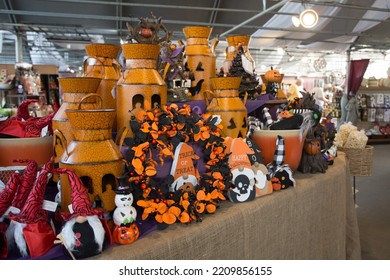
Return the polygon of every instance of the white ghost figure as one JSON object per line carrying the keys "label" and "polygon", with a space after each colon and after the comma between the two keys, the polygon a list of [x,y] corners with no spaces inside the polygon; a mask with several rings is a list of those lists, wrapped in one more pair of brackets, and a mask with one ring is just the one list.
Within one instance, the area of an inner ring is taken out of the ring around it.
{"label": "white ghost figure", "polygon": [[128,224],[132,223],[136,220],[137,214],[136,210],[132,205],[133,201],[134,201],[132,193],[117,193],[115,196],[115,200],[116,208],[114,211],[113,216],[113,220],[115,224],[119,226]]}

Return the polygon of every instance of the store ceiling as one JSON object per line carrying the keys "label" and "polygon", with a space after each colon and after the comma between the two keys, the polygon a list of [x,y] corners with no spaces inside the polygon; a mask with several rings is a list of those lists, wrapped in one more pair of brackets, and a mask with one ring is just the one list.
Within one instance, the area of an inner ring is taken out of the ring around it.
{"label": "store ceiling", "polygon": [[[260,0],[256,1],[214,0],[181,1],[175,0],[114,0],[0,0],[0,40],[0,63],[15,63],[15,34],[23,33],[23,61],[35,64],[56,64],[72,66],[81,65],[85,57],[84,45],[92,43],[104,43],[120,44],[120,40],[129,34],[126,23],[135,25],[140,17],[161,17],[167,29],[174,32],[173,40],[181,39],[185,40],[182,30],[184,26],[193,25],[213,26],[211,39],[217,36],[220,40],[219,48],[220,60],[226,47],[225,38],[232,35],[252,35],[250,47],[257,64],[272,65],[291,62],[292,55],[297,59],[315,53],[318,57],[335,53],[342,53],[349,49],[358,49],[367,48],[385,52],[390,49],[390,0],[320,0],[316,1],[288,0]],[[320,19],[316,27],[310,30],[293,26],[290,16],[299,14],[305,8],[312,8],[318,11]],[[275,48],[282,48],[284,52],[277,52]]]}

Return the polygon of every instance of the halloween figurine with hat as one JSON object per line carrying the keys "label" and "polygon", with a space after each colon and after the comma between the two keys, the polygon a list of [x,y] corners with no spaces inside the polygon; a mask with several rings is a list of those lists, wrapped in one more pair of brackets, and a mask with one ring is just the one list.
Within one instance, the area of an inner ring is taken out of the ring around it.
{"label": "halloween figurine with hat", "polygon": [[278,135],[276,141],[276,148],[274,154],[274,158],[273,162],[269,163],[267,166],[268,170],[269,170],[274,191],[276,191],[290,187],[290,186],[295,187],[295,181],[293,177],[293,172],[288,164],[284,164],[285,154],[285,144],[283,136]]}
{"label": "halloween figurine with hat", "polygon": [[194,152],[193,148],[186,143],[182,142],[177,145],[175,151],[174,158],[171,169],[171,175],[175,178],[170,188],[170,192],[174,192],[180,189],[184,191],[194,191],[197,184],[198,184],[199,174],[198,170],[194,166],[193,160],[200,159]]}
{"label": "halloween figurine with hat", "polygon": [[23,163],[27,163],[27,165],[22,174],[20,177],[20,184],[17,190],[13,200],[12,202],[12,206],[16,208],[21,209],[24,205],[32,189],[38,173],[38,163],[33,160],[16,160],[13,162]]}
{"label": "halloween figurine with hat", "polygon": [[72,258],[79,259],[90,257],[102,253],[105,234],[105,229],[99,217],[101,215],[101,211],[94,209],[88,197],[87,189],[85,188],[77,174],[72,170],[64,168],[59,168],[52,171],[57,174],[66,174],[68,178],[71,188],[71,201],[72,201],[70,213],[63,213],[63,217],[66,222],[60,234],[56,236],[58,237],[68,251]]}
{"label": "halloween figurine with hat", "polygon": [[226,146],[230,149],[229,164],[233,176],[232,181],[234,187],[228,190],[228,197],[230,201],[235,202],[243,202],[250,201],[254,199],[256,195],[255,186],[255,175],[252,169],[251,162],[248,155],[254,154],[254,151],[249,148],[245,140],[241,138],[237,138],[231,139],[226,139]]}
{"label": "halloween figurine with hat", "polygon": [[0,259],[5,259],[8,255],[8,247],[6,235],[5,233],[8,227],[8,223],[3,221],[4,215],[11,205],[14,196],[20,183],[20,178],[18,173],[14,172],[9,179],[5,187],[0,193]]}
{"label": "halloween figurine with hat", "polygon": [[135,221],[137,216],[137,212],[134,206],[132,206],[134,199],[129,187],[124,184],[120,184],[116,193],[115,200],[116,208],[113,214],[113,220],[115,224],[115,227],[113,231],[113,242],[120,244],[128,244],[132,243],[138,239],[140,233],[137,225]]}
{"label": "halloween figurine with hat", "polygon": [[28,196],[24,205],[19,214],[10,213],[9,216],[12,222],[7,230],[7,236],[9,248],[12,248],[14,243],[16,243],[18,250],[22,256],[38,257],[43,255],[52,248],[55,238],[55,234],[48,222],[48,216],[46,210],[42,209],[46,188],[48,181],[51,177],[53,163],[53,159],[52,159],[42,167],[38,177],[35,181],[32,189]]}

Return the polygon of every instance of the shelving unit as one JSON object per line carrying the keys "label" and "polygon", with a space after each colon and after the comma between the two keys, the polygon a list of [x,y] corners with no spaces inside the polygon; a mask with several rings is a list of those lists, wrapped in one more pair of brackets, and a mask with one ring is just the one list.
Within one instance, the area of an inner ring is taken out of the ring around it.
{"label": "shelving unit", "polygon": [[54,99],[58,105],[59,104],[59,92],[58,75],[56,74],[42,74],[40,75],[41,83],[41,93],[45,95],[46,97],[47,104],[52,104]]}
{"label": "shelving unit", "polygon": [[359,125],[366,130],[368,130],[377,125],[383,130],[387,131],[381,135],[369,135],[369,139],[368,144],[383,143],[390,143],[390,87],[363,87],[359,89],[359,95],[365,96],[365,110],[367,110],[367,121],[364,117],[364,121]]}

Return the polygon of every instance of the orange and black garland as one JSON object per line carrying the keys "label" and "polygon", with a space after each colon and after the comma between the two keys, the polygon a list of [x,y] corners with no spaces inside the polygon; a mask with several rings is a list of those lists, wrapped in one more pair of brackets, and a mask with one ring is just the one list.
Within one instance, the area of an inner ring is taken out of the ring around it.
{"label": "orange and black garland", "polygon": [[[208,114],[199,115],[191,110],[190,106],[186,104],[179,107],[176,103],[155,108],[149,111],[143,111],[136,116],[131,116],[130,125],[134,137],[125,139],[125,143],[128,147],[125,157],[125,172],[121,181],[126,183],[132,190],[138,206],[143,208],[142,219],[144,220],[152,216],[159,223],[171,224],[178,222],[187,224],[193,221],[201,221],[204,214],[213,213],[217,210],[221,201],[226,200],[225,193],[232,185],[231,181],[232,177],[228,163],[228,152],[224,143],[225,139],[221,135],[222,126],[219,122],[219,117]],[[194,143],[201,146],[204,153],[206,172],[201,175],[199,182],[194,191],[187,191],[179,190],[175,192],[170,192],[169,187],[174,182],[172,174],[160,180],[155,179],[157,173],[156,166],[163,163],[167,157],[173,157],[174,150],[180,142]]]}

